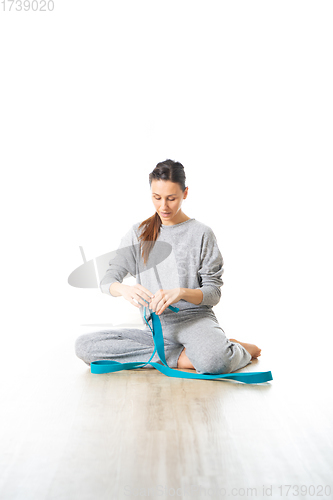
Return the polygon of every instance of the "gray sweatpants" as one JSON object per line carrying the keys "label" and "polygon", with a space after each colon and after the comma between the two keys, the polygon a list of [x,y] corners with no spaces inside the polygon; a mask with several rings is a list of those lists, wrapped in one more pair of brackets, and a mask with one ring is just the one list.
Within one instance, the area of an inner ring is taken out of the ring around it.
{"label": "gray sweatpants", "polygon": [[[165,356],[169,368],[177,368],[178,359],[185,346],[187,356],[198,373],[215,374],[231,373],[251,363],[251,355],[242,345],[229,341],[220,326],[214,312],[208,310],[206,314],[192,309],[169,314],[165,311],[159,316],[163,332]],[[76,355],[88,365],[93,361],[100,360],[114,360],[122,363],[129,362],[147,362],[154,351],[154,344],[150,328],[146,323],[143,328],[116,328],[83,334],[76,339],[75,346]],[[161,363],[157,351],[151,361]],[[149,323],[152,329],[152,320],[148,319]],[[144,368],[154,368],[147,364]]]}

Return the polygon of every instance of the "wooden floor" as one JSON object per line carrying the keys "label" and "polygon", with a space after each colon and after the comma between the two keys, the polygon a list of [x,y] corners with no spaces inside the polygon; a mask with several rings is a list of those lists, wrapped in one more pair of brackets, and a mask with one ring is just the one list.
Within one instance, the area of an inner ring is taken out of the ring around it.
{"label": "wooden floor", "polygon": [[[1,376],[1,411],[0,498],[6,500],[73,500],[143,498],[257,498],[295,498],[294,492],[300,491],[296,498],[333,498],[333,416],[330,365],[297,344],[284,353],[275,346],[265,346],[262,358],[240,371],[272,370],[274,380],[266,384],[250,385],[229,381],[189,380],[170,378],[151,368],[147,368],[102,375],[92,375],[88,366],[75,357],[72,337],[39,361],[20,372],[13,359]],[[294,362],[293,348],[298,349],[298,363]]]}

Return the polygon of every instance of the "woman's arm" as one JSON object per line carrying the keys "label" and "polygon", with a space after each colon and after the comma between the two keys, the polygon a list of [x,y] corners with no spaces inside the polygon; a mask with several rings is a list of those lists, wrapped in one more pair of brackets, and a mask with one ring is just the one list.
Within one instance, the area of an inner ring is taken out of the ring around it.
{"label": "woman's arm", "polygon": [[204,235],[201,250],[201,263],[198,271],[200,287],[195,288],[194,290],[201,290],[203,294],[203,299],[201,305],[213,306],[217,305],[221,297],[221,286],[224,284],[221,278],[223,273],[223,259],[219,249],[215,235],[211,228],[207,228]]}
{"label": "woman's arm", "polygon": [[203,298],[203,292],[199,289],[198,289],[181,288],[181,298],[186,301],[192,303],[196,305],[198,305],[202,302]]}
{"label": "woman's arm", "polygon": [[[122,285],[123,279],[129,274],[133,276],[136,276],[136,262],[135,249],[136,243],[133,227],[121,238],[121,241],[115,256],[109,262],[109,267],[105,272],[104,276],[99,285],[102,292],[112,296],[120,296],[119,294],[118,285]],[[110,289],[114,283],[116,286],[112,288],[116,294],[112,294]]]}

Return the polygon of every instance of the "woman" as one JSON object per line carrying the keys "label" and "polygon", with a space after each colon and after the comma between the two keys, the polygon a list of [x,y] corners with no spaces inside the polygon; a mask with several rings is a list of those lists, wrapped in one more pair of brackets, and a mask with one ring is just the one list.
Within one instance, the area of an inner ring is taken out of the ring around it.
{"label": "woman", "polygon": [[[210,227],[185,214],[180,207],[188,194],[188,187],[184,187],[186,178],[183,165],[170,159],[158,164],[149,175],[152,198],[156,211],[154,215],[141,223],[135,223],[122,239],[115,258],[111,259],[108,269],[100,284],[101,291],[115,297],[121,296],[140,309],[141,316],[145,325],[143,329],[117,328],[82,335],[75,341],[76,355],[89,365],[92,361],[108,359],[120,362],[147,362],[155,349],[151,331],[144,319],[144,310],[148,322],[151,318],[149,311],[153,311],[159,316],[163,332],[166,362],[170,368],[193,369],[198,373],[215,374],[230,373],[245,366],[260,355],[261,351],[257,346],[228,339],[220,326],[212,309],[220,301],[223,269],[223,260],[214,234]],[[128,273],[137,278],[134,286],[122,284],[123,279]],[[167,307],[172,304],[180,309],[176,314]],[[156,351],[152,361],[161,363]]]}

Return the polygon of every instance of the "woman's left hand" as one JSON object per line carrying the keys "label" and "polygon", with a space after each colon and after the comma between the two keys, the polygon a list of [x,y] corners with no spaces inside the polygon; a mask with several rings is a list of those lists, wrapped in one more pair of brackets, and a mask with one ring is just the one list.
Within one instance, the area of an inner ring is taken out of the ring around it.
{"label": "woman's left hand", "polygon": [[159,315],[170,305],[177,302],[182,299],[182,295],[181,288],[175,288],[173,289],[165,290],[161,289],[156,292],[154,296],[150,300],[149,309]]}

